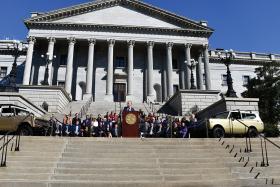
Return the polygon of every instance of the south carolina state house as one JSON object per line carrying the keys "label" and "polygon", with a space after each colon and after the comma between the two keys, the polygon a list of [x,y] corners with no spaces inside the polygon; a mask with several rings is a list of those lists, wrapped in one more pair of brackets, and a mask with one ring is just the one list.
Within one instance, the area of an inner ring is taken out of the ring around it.
{"label": "south carolina state house", "polygon": [[[148,100],[160,102],[168,100],[177,90],[187,90],[191,88],[191,71],[190,64],[194,63],[193,72],[193,79],[196,90],[219,90],[224,93],[227,89],[226,74],[226,67],[219,59],[218,54],[225,55],[225,50],[209,50],[209,40],[214,30],[208,26],[206,21],[194,21],[189,19],[138,0],[98,0],[87,3],[43,13],[32,13],[30,18],[26,19],[24,23],[28,29],[28,38],[22,53],[17,62],[19,68],[18,73],[18,85],[41,85],[48,70],[48,85],[63,87],[73,100],[83,100],[93,95],[93,101],[102,101],[117,102],[131,100],[140,104]],[[251,52],[240,52],[234,51],[235,57],[230,67],[235,89],[238,95],[245,90],[249,79],[255,77],[255,68],[267,62],[280,61],[280,55],[272,54],[262,54]],[[2,78],[8,74],[14,60],[12,53],[9,53],[8,41],[1,41],[1,48],[0,65]]]}

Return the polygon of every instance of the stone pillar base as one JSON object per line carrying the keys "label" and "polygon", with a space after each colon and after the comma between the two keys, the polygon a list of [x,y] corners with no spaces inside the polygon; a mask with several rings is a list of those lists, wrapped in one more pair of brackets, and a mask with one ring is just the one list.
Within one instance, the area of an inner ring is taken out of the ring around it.
{"label": "stone pillar base", "polygon": [[113,95],[105,95],[104,97],[104,101],[113,102],[114,100]]}
{"label": "stone pillar base", "polygon": [[92,94],[85,94],[84,93],[83,98],[84,101],[88,101],[92,96]]}

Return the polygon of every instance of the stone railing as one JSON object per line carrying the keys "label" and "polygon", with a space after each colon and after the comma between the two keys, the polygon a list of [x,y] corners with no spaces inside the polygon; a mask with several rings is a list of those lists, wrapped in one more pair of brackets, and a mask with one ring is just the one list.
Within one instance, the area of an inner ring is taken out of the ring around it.
{"label": "stone railing", "polygon": [[[280,62],[280,55],[278,54],[268,54],[264,53],[246,52],[240,52],[234,51],[235,55],[235,59],[258,60],[263,60],[268,61],[279,60]],[[209,53],[209,57],[214,59],[219,57],[218,53],[221,53],[221,56],[224,57],[226,56],[226,51],[222,50],[210,50]]]}
{"label": "stone railing", "polygon": [[83,105],[79,113],[80,118],[83,118],[87,113],[88,109],[89,109],[91,104],[93,100],[93,96],[91,96],[89,100]]}

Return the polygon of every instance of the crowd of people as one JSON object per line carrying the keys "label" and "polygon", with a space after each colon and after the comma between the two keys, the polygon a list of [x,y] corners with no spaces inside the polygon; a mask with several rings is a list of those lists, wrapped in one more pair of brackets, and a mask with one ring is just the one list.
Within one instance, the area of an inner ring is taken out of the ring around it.
{"label": "crowd of people", "polygon": [[[121,115],[114,112],[109,112],[103,116],[99,114],[96,118],[92,115],[86,115],[86,118],[82,121],[77,113],[73,118],[71,113],[65,115],[62,122],[58,121],[53,116],[50,121],[53,128],[52,133],[53,135],[66,136],[96,137],[106,137],[110,138],[115,137],[122,137],[122,122]],[[163,138],[188,138],[190,130],[197,122],[194,114],[189,115],[182,118],[172,118],[165,116],[160,116],[150,112],[147,116],[143,111],[139,110],[139,137],[147,137],[152,138],[156,137]],[[132,102],[130,100],[125,107],[122,112],[133,112]]]}

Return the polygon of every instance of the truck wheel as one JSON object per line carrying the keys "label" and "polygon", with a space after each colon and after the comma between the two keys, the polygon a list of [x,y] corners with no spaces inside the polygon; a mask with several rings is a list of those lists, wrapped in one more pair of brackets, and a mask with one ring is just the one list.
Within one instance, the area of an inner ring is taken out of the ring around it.
{"label": "truck wheel", "polygon": [[19,128],[19,132],[21,136],[32,136],[33,134],[32,128],[28,125],[21,125]]}
{"label": "truck wheel", "polygon": [[223,128],[218,126],[219,127],[215,127],[213,130],[213,137],[216,138],[223,138],[225,136],[225,132]]}
{"label": "truck wheel", "polygon": [[248,133],[247,131],[247,136],[251,138],[255,138],[258,137],[258,132],[256,128],[251,128],[253,127],[249,128]]}

